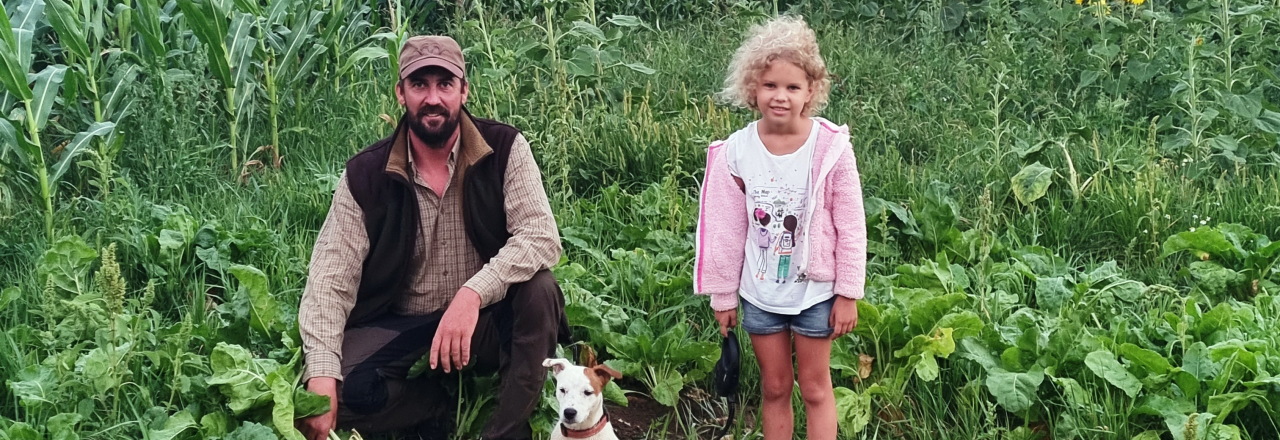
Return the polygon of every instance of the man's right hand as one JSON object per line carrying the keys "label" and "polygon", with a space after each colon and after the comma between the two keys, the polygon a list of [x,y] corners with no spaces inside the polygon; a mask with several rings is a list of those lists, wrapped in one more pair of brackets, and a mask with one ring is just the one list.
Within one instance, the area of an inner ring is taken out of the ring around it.
{"label": "man's right hand", "polygon": [[307,382],[307,390],[317,394],[327,396],[330,402],[330,409],[326,413],[306,418],[301,420],[298,427],[307,440],[325,440],[329,438],[329,433],[336,428],[338,411],[338,382],[336,378],[328,377],[314,377]]}

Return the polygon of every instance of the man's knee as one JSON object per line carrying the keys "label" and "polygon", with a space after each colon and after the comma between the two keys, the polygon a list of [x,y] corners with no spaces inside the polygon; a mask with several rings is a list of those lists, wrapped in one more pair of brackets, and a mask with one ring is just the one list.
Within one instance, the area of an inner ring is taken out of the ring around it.
{"label": "man's knee", "polygon": [[385,379],[380,375],[376,369],[357,369],[348,374],[342,383],[341,404],[354,414],[365,415],[374,414],[384,409],[388,403],[389,393]]}
{"label": "man's knee", "polygon": [[528,281],[514,285],[508,295],[511,299],[514,313],[520,313],[526,311],[534,311],[542,313],[550,309],[563,310],[564,306],[564,300],[562,292],[554,276],[550,270],[545,269],[538,272]]}

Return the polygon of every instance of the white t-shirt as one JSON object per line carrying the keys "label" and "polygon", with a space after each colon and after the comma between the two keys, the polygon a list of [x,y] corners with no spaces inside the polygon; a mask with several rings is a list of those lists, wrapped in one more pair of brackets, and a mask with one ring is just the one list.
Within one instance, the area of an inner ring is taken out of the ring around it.
{"label": "white t-shirt", "polygon": [[741,178],[744,183],[749,232],[745,245],[746,255],[739,294],[756,307],[774,313],[793,315],[834,296],[834,282],[818,282],[798,279],[798,260],[807,244],[806,217],[810,188],[809,182],[819,124],[814,120],[808,139],[797,151],[781,156],[770,153],[759,137],[757,122],[752,122],[727,152],[728,167],[733,175]]}

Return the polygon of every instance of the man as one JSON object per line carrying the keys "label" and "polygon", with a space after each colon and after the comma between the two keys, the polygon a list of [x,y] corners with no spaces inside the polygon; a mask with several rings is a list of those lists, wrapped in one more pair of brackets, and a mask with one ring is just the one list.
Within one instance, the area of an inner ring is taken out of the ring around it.
{"label": "man", "polygon": [[[496,368],[500,378],[496,410],[484,429],[484,438],[530,438],[528,418],[540,400],[546,370],[540,365],[567,336],[563,295],[547,268],[557,262],[561,251],[557,229],[528,141],[512,126],[471,116],[465,108],[469,91],[461,48],[452,38],[441,36],[419,36],[408,39],[401,52],[396,98],[406,109],[393,135],[362,150],[347,162],[329,213],[317,239],[298,317],[306,364],[303,380],[309,390],[330,397],[331,412],[304,420],[300,427],[309,440],[324,439],[335,426],[370,433],[413,430],[426,439],[447,435],[452,406],[441,385],[462,367]],[[415,379],[406,378],[410,367],[425,354],[431,371]]]}

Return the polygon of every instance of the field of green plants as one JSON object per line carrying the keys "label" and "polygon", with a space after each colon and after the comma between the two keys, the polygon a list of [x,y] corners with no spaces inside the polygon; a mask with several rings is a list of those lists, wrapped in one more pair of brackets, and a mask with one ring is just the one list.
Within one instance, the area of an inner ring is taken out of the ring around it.
{"label": "field of green plants", "polygon": [[[718,354],[718,334],[705,298],[691,296],[692,239],[705,146],[750,121],[752,114],[714,102],[730,55],[749,25],[778,12],[803,13],[817,32],[834,81],[827,118],[851,126],[863,181],[870,240],[867,291],[856,332],[835,341],[833,364],[843,439],[1280,439],[1280,274],[1280,157],[1280,0],[791,0],[521,0],[494,4],[473,0],[4,0],[0,44],[0,291],[0,439],[301,439],[292,422],[325,405],[298,388],[300,353],[296,314],[312,246],[346,158],[388,132],[399,111],[392,91],[398,46],[419,32],[454,34],[467,51],[471,111],[521,127],[534,147],[563,237],[565,255],[555,270],[564,287],[576,336],[626,376],[612,397],[670,407],[647,428],[646,438],[711,438],[726,406],[711,394],[708,374]],[[489,408],[491,377],[459,383],[458,438],[474,438]],[[734,438],[757,438],[758,374],[749,355],[744,361],[744,409]],[[550,403],[532,421],[541,436],[555,417]]]}

